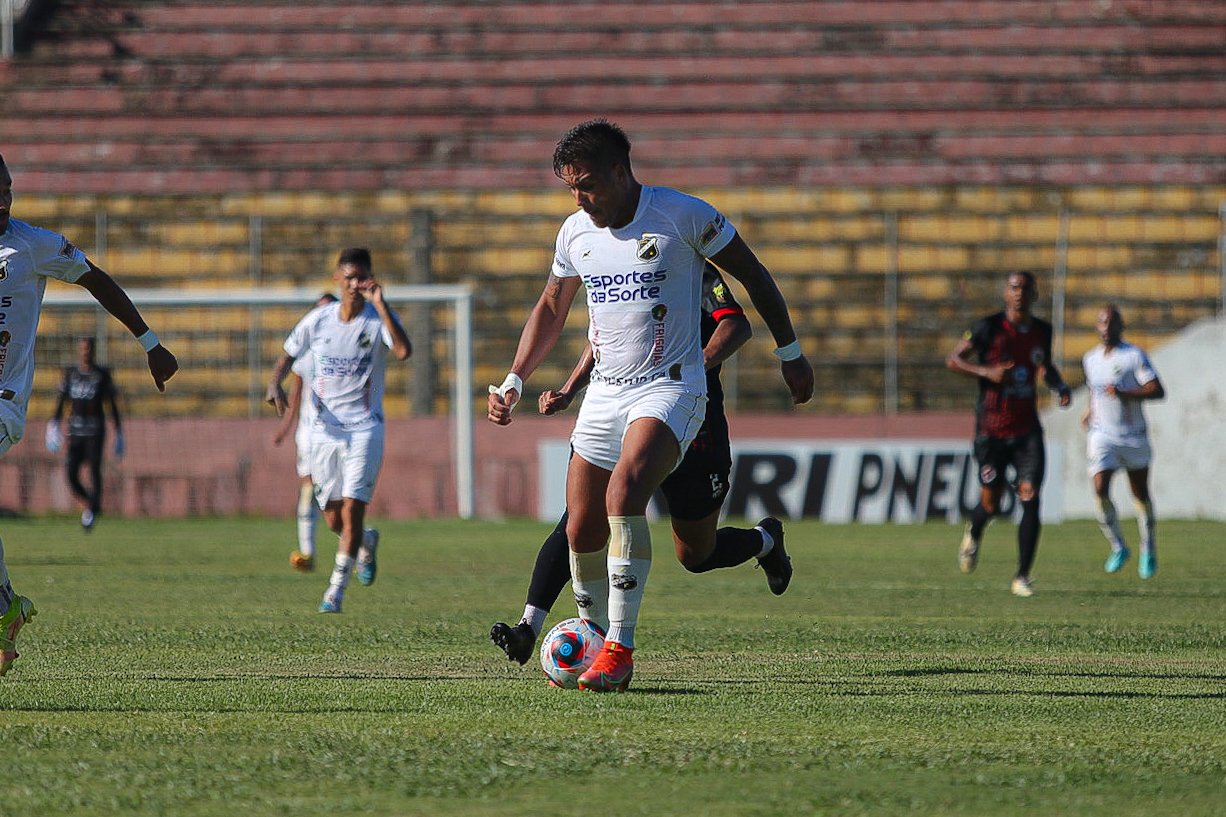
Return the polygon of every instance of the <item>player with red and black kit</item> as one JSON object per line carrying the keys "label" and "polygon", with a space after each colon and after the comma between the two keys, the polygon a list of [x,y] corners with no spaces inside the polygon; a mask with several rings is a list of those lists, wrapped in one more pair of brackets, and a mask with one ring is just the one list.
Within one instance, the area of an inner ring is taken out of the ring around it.
{"label": "player with red and black kit", "polygon": [[1009,274],[1004,291],[1005,310],[975,321],[946,360],[949,370],[978,379],[974,452],[979,467],[980,501],[973,511],[959,550],[959,565],[965,574],[975,570],[982,533],[991,517],[999,512],[1007,467],[1012,466],[1016,475],[1015,490],[1023,511],[1018,533],[1018,569],[1011,587],[1013,594],[1025,597],[1034,594],[1029,575],[1035,556],[1040,531],[1039,492],[1045,472],[1045,445],[1037,408],[1037,385],[1040,375],[1048,387],[1057,392],[1061,408],[1070,405],[1071,393],[1052,361],[1052,325],[1030,314],[1038,293],[1034,274],[1022,271]]}

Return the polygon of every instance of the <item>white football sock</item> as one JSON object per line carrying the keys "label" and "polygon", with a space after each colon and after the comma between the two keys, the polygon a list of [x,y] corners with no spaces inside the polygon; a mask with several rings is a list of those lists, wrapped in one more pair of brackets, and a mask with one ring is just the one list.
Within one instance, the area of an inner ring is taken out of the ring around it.
{"label": "white football sock", "polygon": [[761,551],[758,553],[756,558],[761,559],[771,552],[775,544],[772,536],[761,526],[755,526],[754,528],[761,536],[763,544]]}
{"label": "white football sock", "polygon": [[628,648],[634,648],[634,635],[641,603],[652,561],[652,553],[649,527],[645,516],[609,516],[609,523],[611,532],[607,564],[609,589],[609,627],[606,639]]}
{"label": "white football sock", "polygon": [[371,528],[364,528],[363,534],[357,557],[359,561],[366,563],[372,560],[376,553],[377,543],[376,531]]}
{"label": "white football sock", "polygon": [[1137,512],[1137,523],[1141,538],[1141,552],[1152,553],[1156,547],[1156,523],[1154,515],[1152,500],[1145,502],[1134,499],[1134,506]]}
{"label": "white football sock", "polygon": [[315,550],[316,523],[319,515],[319,508],[314,499],[312,485],[302,482],[300,489],[297,510],[298,551],[306,556],[313,557]]}
{"label": "white football sock", "polygon": [[600,550],[589,553],[578,553],[570,551],[572,586],[580,618],[592,621],[607,633],[609,624],[608,612],[609,596],[609,585],[607,569],[608,544]]}
{"label": "white football sock", "polygon": [[547,617],[549,611],[529,604],[525,606],[523,615],[521,619],[521,623],[527,623],[533,630],[535,634],[539,636]]}
{"label": "white football sock", "polygon": [[334,569],[329,579],[329,592],[335,591],[337,595],[342,594],[347,585],[354,565],[356,561],[354,557],[338,552],[335,559]]}
{"label": "white football sock", "polygon": [[1101,531],[1110,544],[1113,552],[1124,549],[1124,542],[1118,519],[1117,511],[1110,497],[1102,498],[1095,496],[1096,516]]}

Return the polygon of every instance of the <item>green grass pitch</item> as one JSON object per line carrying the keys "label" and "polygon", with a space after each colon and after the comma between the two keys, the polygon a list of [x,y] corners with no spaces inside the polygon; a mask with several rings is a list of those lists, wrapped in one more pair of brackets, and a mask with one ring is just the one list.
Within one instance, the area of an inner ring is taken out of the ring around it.
{"label": "green grass pitch", "polygon": [[[288,568],[294,521],[254,519],[167,521],[105,519],[87,536],[70,518],[0,520],[14,583],[41,611],[18,640],[22,658],[0,684],[1,812],[6,815],[498,815],[1098,815],[1221,815],[1226,780],[1226,524],[1160,522],[1160,573],[1143,584],[1132,562],[1117,576],[1102,573],[1106,547],[1093,523],[1048,525],[1042,535],[1032,600],[1010,596],[1016,528],[998,521],[987,534],[978,572],[964,577],[955,566],[960,529],[949,526],[835,526],[793,522],[787,531],[798,574],[785,597],[770,597],[762,574],[748,566],[694,577],[673,561],[666,526],[655,525],[656,559],[641,617],[635,681],[627,694],[606,696],[547,688],[537,665],[511,666],[486,639],[492,621],[517,617],[543,524],[442,521],[383,523],[378,582],[350,588],[342,616],[316,614],[327,572],[298,575]],[[320,533],[322,563],[330,563],[335,540]],[[573,614],[566,593],[549,623]]]}

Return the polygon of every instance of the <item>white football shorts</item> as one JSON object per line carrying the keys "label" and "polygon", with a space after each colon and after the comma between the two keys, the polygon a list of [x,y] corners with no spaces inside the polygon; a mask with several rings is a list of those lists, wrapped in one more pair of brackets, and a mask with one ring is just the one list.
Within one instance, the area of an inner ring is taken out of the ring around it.
{"label": "white football shorts", "polygon": [[683,383],[666,379],[660,379],[649,383],[617,386],[597,381],[589,383],[571,439],[574,452],[593,465],[611,471],[620,458],[624,436],[629,425],[640,418],[654,418],[666,424],[678,441],[678,464],[698,432],[704,420],[707,398]]}
{"label": "white football shorts", "polygon": [[1152,456],[1150,442],[1145,437],[1126,440],[1113,439],[1098,431],[1090,431],[1087,436],[1087,472],[1092,476],[1098,473],[1123,469],[1127,471],[1134,471],[1150,467]]}
{"label": "white football shorts", "polygon": [[370,503],[383,458],[385,428],[381,423],[370,428],[349,431],[318,425],[312,429],[310,448],[310,472],[315,488],[315,495],[321,509],[331,502],[348,498]]}

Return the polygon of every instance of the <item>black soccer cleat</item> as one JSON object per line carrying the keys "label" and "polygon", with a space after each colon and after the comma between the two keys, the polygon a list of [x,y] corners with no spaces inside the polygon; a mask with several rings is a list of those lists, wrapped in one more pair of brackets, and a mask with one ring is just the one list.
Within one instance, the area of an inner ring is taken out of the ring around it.
{"label": "black soccer cleat", "polygon": [[758,563],[765,573],[770,591],[775,595],[782,595],[787,589],[793,574],[792,562],[784,547],[784,533],[782,523],[774,517],[766,517],[757,524],[769,533],[774,542],[774,546],[765,556],[758,559]]}
{"label": "black soccer cleat", "polygon": [[531,657],[536,645],[537,635],[529,624],[523,621],[513,626],[500,621],[494,624],[490,632],[490,640],[496,645],[503,650],[509,660],[514,661],[521,665],[525,665]]}

